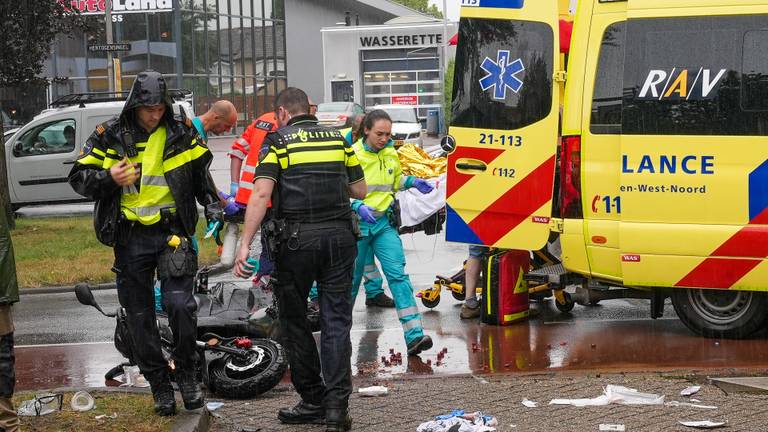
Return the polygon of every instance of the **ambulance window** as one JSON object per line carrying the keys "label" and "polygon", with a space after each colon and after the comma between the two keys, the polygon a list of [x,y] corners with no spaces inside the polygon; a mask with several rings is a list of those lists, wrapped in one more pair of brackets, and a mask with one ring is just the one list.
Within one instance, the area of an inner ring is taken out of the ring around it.
{"label": "ambulance window", "polygon": [[544,23],[535,22],[461,18],[454,76],[452,113],[452,126],[492,129],[518,129],[546,118],[552,108],[552,90],[554,34],[550,26]]}
{"label": "ambulance window", "polygon": [[590,127],[590,131],[594,134],[621,134],[621,121],[622,89],[624,70],[625,36],[626,22],[620,22],[611,25],[605,30],[601,45],[595,79]]}
{"label": "ambulance window", "polygon": [[766,93],[765,24],[768,20],[767,15],[742,15],[678,18],[632,19],[627,22],[626,48],[622,116],[622,133],[646,135],[696,135],[751,136],[768,134],[768,115]]}
{"label": "ambulance window", "polygon": [[743,68],[742,66],[742,105],[745,110],[759,110],[763,111],[768,110],[768,55],[768,31],[763,30],[761,31],[750,31],[745,34],[744,41]]}

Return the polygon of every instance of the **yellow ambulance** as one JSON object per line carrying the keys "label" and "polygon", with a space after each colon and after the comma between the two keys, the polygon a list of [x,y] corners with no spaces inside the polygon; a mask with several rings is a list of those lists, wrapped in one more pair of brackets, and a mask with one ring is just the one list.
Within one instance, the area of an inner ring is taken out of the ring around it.
{"label": "yellow ambulance", "polygon": [[562,250],[560,264],[532,273],[559,287],[578,285],[576,293],[559,301],[566,310],[569,302],[594,303],[602,299],[629,296],[651,299],[651,317],[659,317],[669,296],[679,317],[693,332],[710,337],[747,337],[765,326],[768,315],[768,100],[768,0],[580,0],[576,9],[567,67],[559,54],[559,18],[563,6],[556,0],[462,0],[453,90],[453,116],[443,146],[449,152],[446,240],[504,248],[539,250],[556,237]]}

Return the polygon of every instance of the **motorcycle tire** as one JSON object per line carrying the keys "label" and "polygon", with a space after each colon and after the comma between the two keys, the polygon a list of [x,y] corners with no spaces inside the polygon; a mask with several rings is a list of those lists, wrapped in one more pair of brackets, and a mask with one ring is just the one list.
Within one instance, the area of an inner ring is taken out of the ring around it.
{"label": "motorcycle tire", "polygon": [[209,379],[214,394],[222,398],[239,399],[246,399],[255,397],[271,389],[280,382],[288,366],[287,358],[283,347],[275,341],[269,339],[251,338],[253,354],[246,363],[234,356],[228,354],[223,357],[212,362],[208,365]]}

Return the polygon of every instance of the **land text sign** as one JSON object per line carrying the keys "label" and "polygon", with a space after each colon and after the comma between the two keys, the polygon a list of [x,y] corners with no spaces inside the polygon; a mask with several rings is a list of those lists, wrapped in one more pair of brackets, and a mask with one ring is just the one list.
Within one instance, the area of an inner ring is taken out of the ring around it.
{"label": "land text sign", "polygon": [[[116,14],[133,13],[160,12],[168,12],[173,10],[173,0],[111,0],[112,4],[112,13]],[[92,14],[103,14],[105,13],[108,0],[60,0],[69,4],[71,8],[80,11],[80,13],[85,15]]]}

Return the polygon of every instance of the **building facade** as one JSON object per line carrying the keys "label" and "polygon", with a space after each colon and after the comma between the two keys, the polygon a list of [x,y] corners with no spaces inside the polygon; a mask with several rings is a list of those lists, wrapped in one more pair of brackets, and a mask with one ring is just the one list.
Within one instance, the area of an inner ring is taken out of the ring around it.
{"label": "building facade", "polygon": [[373,26],[330,27],[322,29],[322,38],[324,58],[324,101],[354,101],[366,107],[381,104],[402,104],[416,106],[419,119],[426,119],[428,111],[441,109],[444,98],[443,73],[446,62],[444,56],[452,57],[453,49],[444,49],[448,39],[456,32],[456,23],[428,22],[392,23]]}
{"label": "building facade", "polygon": [[[35,114],[46,107],[44,103],[72,93],[115,91],[128,91],[138,72],[149,69],[162,72],[171,88],[183,88],[193,91],[196,113],[204,112],[214,100],[229,99],[235,104],[239,113],[238,130],[243,130],[249,120],[270,109],[275,95],[286,86],[286,62],[284,0],[113,0],[111,14],[107,14],[105,0],[67,0],[100,30],[94,34],[78,34],[58,38],[45,65],[44,74],[51,84],[47,89],[23,89],[27,93],[37,94],[36,98],[23,98],[18,96],[20,89],[8,90],[1,96],[5,112]],[[31,118],[18,118],[23,123]]]}

